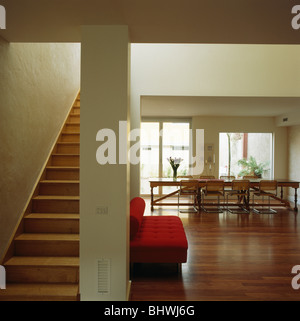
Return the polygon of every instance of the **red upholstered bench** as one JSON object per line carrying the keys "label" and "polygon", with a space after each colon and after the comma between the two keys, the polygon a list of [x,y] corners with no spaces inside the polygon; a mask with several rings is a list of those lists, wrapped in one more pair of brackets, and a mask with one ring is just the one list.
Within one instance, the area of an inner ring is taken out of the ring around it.
{"label": "red upholstered bench", "polygon": [[182,222],[180,218],[176,216],[144,216],[145,202],[142,198],[138,197],[131,200],[130,207],[130,263],[178,263],[181,267],[181,263],[187,262],[187,254],[188,244]]}

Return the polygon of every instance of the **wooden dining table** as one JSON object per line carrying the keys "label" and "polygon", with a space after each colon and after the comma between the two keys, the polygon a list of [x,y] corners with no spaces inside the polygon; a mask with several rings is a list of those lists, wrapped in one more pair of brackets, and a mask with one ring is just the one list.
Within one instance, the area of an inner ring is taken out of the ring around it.
{"label": "wooden dining table", "polygon": [[[175,195],[178,193],[178,189],[172,192],[154,199],[154,188],[166,186],[171,187],[169,186],[179,187],[182,180],[189,180],[187,179],[179,178],[175,179],[171,178],[150,178],[149,180],[151,192],[151,211],[154,211],[154,206],[175,206],[179,203],[169,202],[160,202]],[[280,192],[280,196],[274,196],[273,198],[280,202],[279,203],[269,204],[272,206],[284,206],[291,209],[290,202],[284,199],[283,187],[294,188],[294,206],[293,210],[298,213],[297,198],[297,191],[299,187],[300,182],[288,179],[276,179]],[[260,179],[250,179],[250,189],[258,189],[259,185]],[[200,189],[204,188],[208,179],[198,179]],[[225,187],[231,187],[232,183],[232,180],[224,180]],[[181,206],[188,206],[192,204],[187,202],[186,202],[182,202],[178,204]]]}

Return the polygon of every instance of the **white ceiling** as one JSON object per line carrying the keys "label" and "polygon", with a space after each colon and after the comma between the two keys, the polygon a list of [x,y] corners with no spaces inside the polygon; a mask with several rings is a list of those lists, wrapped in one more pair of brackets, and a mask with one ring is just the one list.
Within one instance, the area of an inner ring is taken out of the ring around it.
{"label": "white ceiling", "polygon": [[6,8],[7,16],[7,30],[0,30],[0,36],[10,42],[81,42],[80,25],[128,25],[132,43],[233,43],[298,44],[300,40],[300,31],[293,30],[291,26],[292,15],[290,10],[298,1],[276,0],[162,0],[1,0],[1,4]]}
{"label": "white ceiling", "polygon": [[300,98],[282,97],[188,97],[151,96],[142,96],[141,113],[143,117],[150,117],[155,116],[168,117],[172,116],[177,117],[208,116],[249,116],[272,117],[276,117],[288,113],[298,112],[300,109]]}

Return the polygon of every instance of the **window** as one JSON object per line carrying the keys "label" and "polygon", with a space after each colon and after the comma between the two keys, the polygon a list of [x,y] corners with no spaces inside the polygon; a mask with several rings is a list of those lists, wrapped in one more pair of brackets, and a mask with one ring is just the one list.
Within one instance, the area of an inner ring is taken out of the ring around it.
{"label": "window", "polygon": [[140,159],[140,173],[141,179],[140,190],[141,194],[150,194],[150,185],[148,181],[150,177],[159,177],[159,148],[160,136],[159,138],[160,127],[158,122],[142,122],[141,125],[141,136],[140,138],[141,142]]}
{"label": "window", "polygon": [[[141,194],[150,194],[150,189],[149,178],[160,177],[172,177],[173,175],[172,168],[166,158],[174,157],[183,159],[178,169],[178,175],[189,175],[190,147],[190,122],[185,120],[167,121],[143,121],[141,124],[141,158],[140,167],[141,179],[140,190]],[[155,193],[164,194],[171,193],[174,189],[174,187],[163,187],[163,189],[156,190]]]}
{"label": "window", "polygon": [[228,176],[232,175],[237,178],[242,177],[247,175],[256,176],[267,179],[271,179],[273,176],[273,139],[271,133],[220,133],[219,136],[219,176]]}

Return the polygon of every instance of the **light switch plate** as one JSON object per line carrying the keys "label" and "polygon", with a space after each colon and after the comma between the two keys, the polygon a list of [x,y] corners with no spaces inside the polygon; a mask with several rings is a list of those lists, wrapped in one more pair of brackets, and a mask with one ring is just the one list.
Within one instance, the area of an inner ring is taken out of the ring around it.
{"label": "light switch plate", "polygon": [[108,215],[108,206],[97,206],[96,209],[96,214],[99,215]]}

